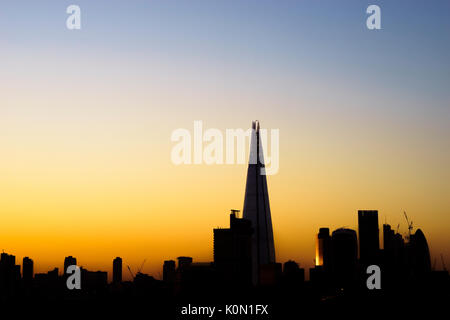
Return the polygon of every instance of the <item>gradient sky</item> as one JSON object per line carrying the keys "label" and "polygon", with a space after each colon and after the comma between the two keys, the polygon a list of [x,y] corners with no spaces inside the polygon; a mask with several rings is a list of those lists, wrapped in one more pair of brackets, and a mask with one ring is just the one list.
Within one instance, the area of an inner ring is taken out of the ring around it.
{"label": "gradient sky", "polygon": [[[403,209],[428,238],[433,260],[442,253],[450,266],[450,1],[115,1],[1,1],[0,5],[0,248],[20,259],[25,255],[35,259],[35,272],[46,272],[54,266],[62,267],[64,256],[75,255],[82,267],[111,271],[113,257],[119,256],[134,270],[147,258],[143,271],[159,277],[163,260],[189,254],[196,261],[212,261],[212,227],[228,227],[228,209],[243,207],[246,165],[172,165],[170,133],[177,128],[193,129],[193,120],[202,120],[205,128],[249,128],[253,119],[260,119],[262,127],[280,129],[280,172],[268,178],[277,260],[283,262],[292,258],[305,267],[313,265],[315,236],[320,226],[357,228],[357,209],[379,209],[380,225],[385,221],[407,233]],[[379,4],[382,15],[382,30],[370,31],[365,27],[367,5]],[[66,7],[72,3],[81,6],[82,30],[66,30]]]}

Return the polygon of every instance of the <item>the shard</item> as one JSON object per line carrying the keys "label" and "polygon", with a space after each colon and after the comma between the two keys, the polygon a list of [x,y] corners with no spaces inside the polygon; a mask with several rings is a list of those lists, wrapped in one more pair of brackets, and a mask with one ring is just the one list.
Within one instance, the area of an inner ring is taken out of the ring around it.
{"label": "the shard", "polygon": [[258,120],[252,123],[252,132],[250,148],[250,156],[247,176],[243,214],[243,218],[250,220],[254,230],[252,238],[252,261],[253,265],[252,270],[253,284],[259,283],[259,274],[262,265],[275,263],[275,251],[271,215],[266,177],[264,163],[264,159],[260,134],[260,128]]}

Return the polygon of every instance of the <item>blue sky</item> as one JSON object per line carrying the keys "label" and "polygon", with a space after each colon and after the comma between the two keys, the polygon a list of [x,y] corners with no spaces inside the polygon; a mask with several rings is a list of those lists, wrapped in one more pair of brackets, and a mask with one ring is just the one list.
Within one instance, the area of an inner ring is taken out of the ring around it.
{"label": "blue sky", "polygon": [[[399,90],[426,91],[434,97],[448,100],[448,84],[450,69],[448,58],[450,51],[450,3],[446,1],[226,1],[20,1],[3,1],[0,10],[0,40],[4,49],[25,50],[30,52],[49,51],[65,52],[70,49],[85,56],[115,52],[131,60],[139,52],[153,58],[172,61],[181,65],[242,69],[248,72],[264,74],[270,72],[296,76],[300,74],[339,80],[344,74],[358,82],[370,77],[372,87],[394,87]],[[70,3],[80,5],[82,12],[82,29],[79,33],[65,30],[66,8]],[[378,4],[382,11],[382,31],[368,31],[365,26],[365,10],[369,4]]]}

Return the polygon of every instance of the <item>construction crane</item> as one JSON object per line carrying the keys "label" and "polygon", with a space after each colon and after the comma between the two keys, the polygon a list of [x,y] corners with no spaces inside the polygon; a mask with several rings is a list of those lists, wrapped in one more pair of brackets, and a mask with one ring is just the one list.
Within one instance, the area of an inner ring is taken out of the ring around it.
{"label": "construction crane", "polygon": [[141,273],[141,271],[146,261],[146,259],[144,259],[139,269],[138,268],[138,273]]}
{"label": "construction crane", "polygon": [[408,215],[407,217],[406,211],[404,211],[404,215],[407,222],[408,232],[408,240],[410,240],[411,234],[413,227],[413,221],[409,222]]}
{"label": "construction crane", "polygon": [[442,252],[440,256],[441,257],[441,261],[443,266],[443,270],[446,271],[447,271],[444,260]]}
{"label": "construction crane", "polygon": [[131,274],[133,280],[135,278],[134,274],[132,272],[130,267],[129,266],[128,264],[127,267],[129,271],[130,275]]}

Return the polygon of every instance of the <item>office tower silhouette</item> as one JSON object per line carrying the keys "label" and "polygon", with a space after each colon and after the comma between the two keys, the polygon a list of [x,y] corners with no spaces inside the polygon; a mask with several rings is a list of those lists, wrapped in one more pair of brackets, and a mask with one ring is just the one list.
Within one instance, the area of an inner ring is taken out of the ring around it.
{"label": "office tower silhouette", "polygon": [[163,266],[163,281],[167,283],[172,284],[175,282],[176,276],[176,264],[174,260],[165,260]]}
{"label": "office tower silhouette", "polygon": [[10,296],[15,294],[19,290],[20,282],[20,266],[15,264],[15,256],[2,252],[0,260],[0,298]]}
{"label": "office tower silhouette", "polygon": [[25,285],[28,286],[30,285],[33,279],[33,271],[34,265],[33,260],[28,257],[24,257],[23,259],[22,268],[22,278]]}
{"label": "office tower silhouette", "polygon": [[64,264],[64,271],[63,271],[65,275],[67,272],[67,268],[71,265],[77,265],[77,261],[75,257],[70,256],[66,256],[68,257],[65,257]]}
{"label": "office tower silhouette", "polygon": [[239,210],[232,210],[230,217],[230,228],[226,229],[214,229],[213,234],[214,238],[213,245],[214,264],[220,276],[227,284],[250,285],[252,281],[252,238],[253,230],[251,226],[251,221],[237,217]]}
{"label": "office tower silhouette", "polygon": [[252,122],[252,134],[250,148],[250,156],[247,177],[244,202],[243,217],[251,221],[254,232],[252,236],[252,276],[254,285],[259,282],[259,273],[262,265],[275,263],[275,253],[273,233],[269,200],[262,145],[260,137],[260,125],[258,121]]}
{"label": "office tower silhouette", "polygon": [[192,257],[181,256],[177,258],[178,262],[178,270],[183,270],[183,269],[188,267],[192,264],[193,260]]}
{"label": "office tower silhouette", "polygon": [[333,262],[332,260],[333,275],[336,285],[340,288],[348,287],[353,285],[356,279],[357,257],[357,236],[355,231],[350,229],[340,228],[332,232]]}
{"label": "office tower silhouette", "polygon": [[329,231],[329,228],[320,228],[317,236],[316,243],[316,260],[315,262],[316,266],[322,266],[324,271],[330,271],[331,267],[331,261],[332,257],[331,252],[332,252],[331,243],[331,239]]}
{"label": "office tower silhouette", "polygon": [[363,265],[367,265],[374,264],[378,263],[379,249],[379,238],[378,215],[378,210],[358,210],[358,222],[359,244],[360,260]]}
{"label": "office tower silhouette", "polygon": [[408,249],[408,257],[413,273],[417,277],[422,277],[428,274],[431,270],[431,265],[429,248],[425,236],[421,230],[422,229],[417,229],[415,234],[411,235],[409,244]]}
{"label": "office tower silhouette", "polygon": [[401,284],[408,272],[404,271],[409,269],[406,266],[406,256],[405,243],[401,234],[394,232],[389,224],[384,224],[383,227],[383,275],[383,284],[384,288],[390,288],[393,286]]}
{"label": "office tower silhouette", "polygon": [[383,254],[385,263],[387,267],[401,267],[404,261],[404,256],[405,244],[402,235],[394,232],[389,224],[383,224]]}
{"label": "office tower silhouette", "polygon": [[113,283],[118,283],[122,282],[122,260],[120,257],[116,257],[113,261]]}

